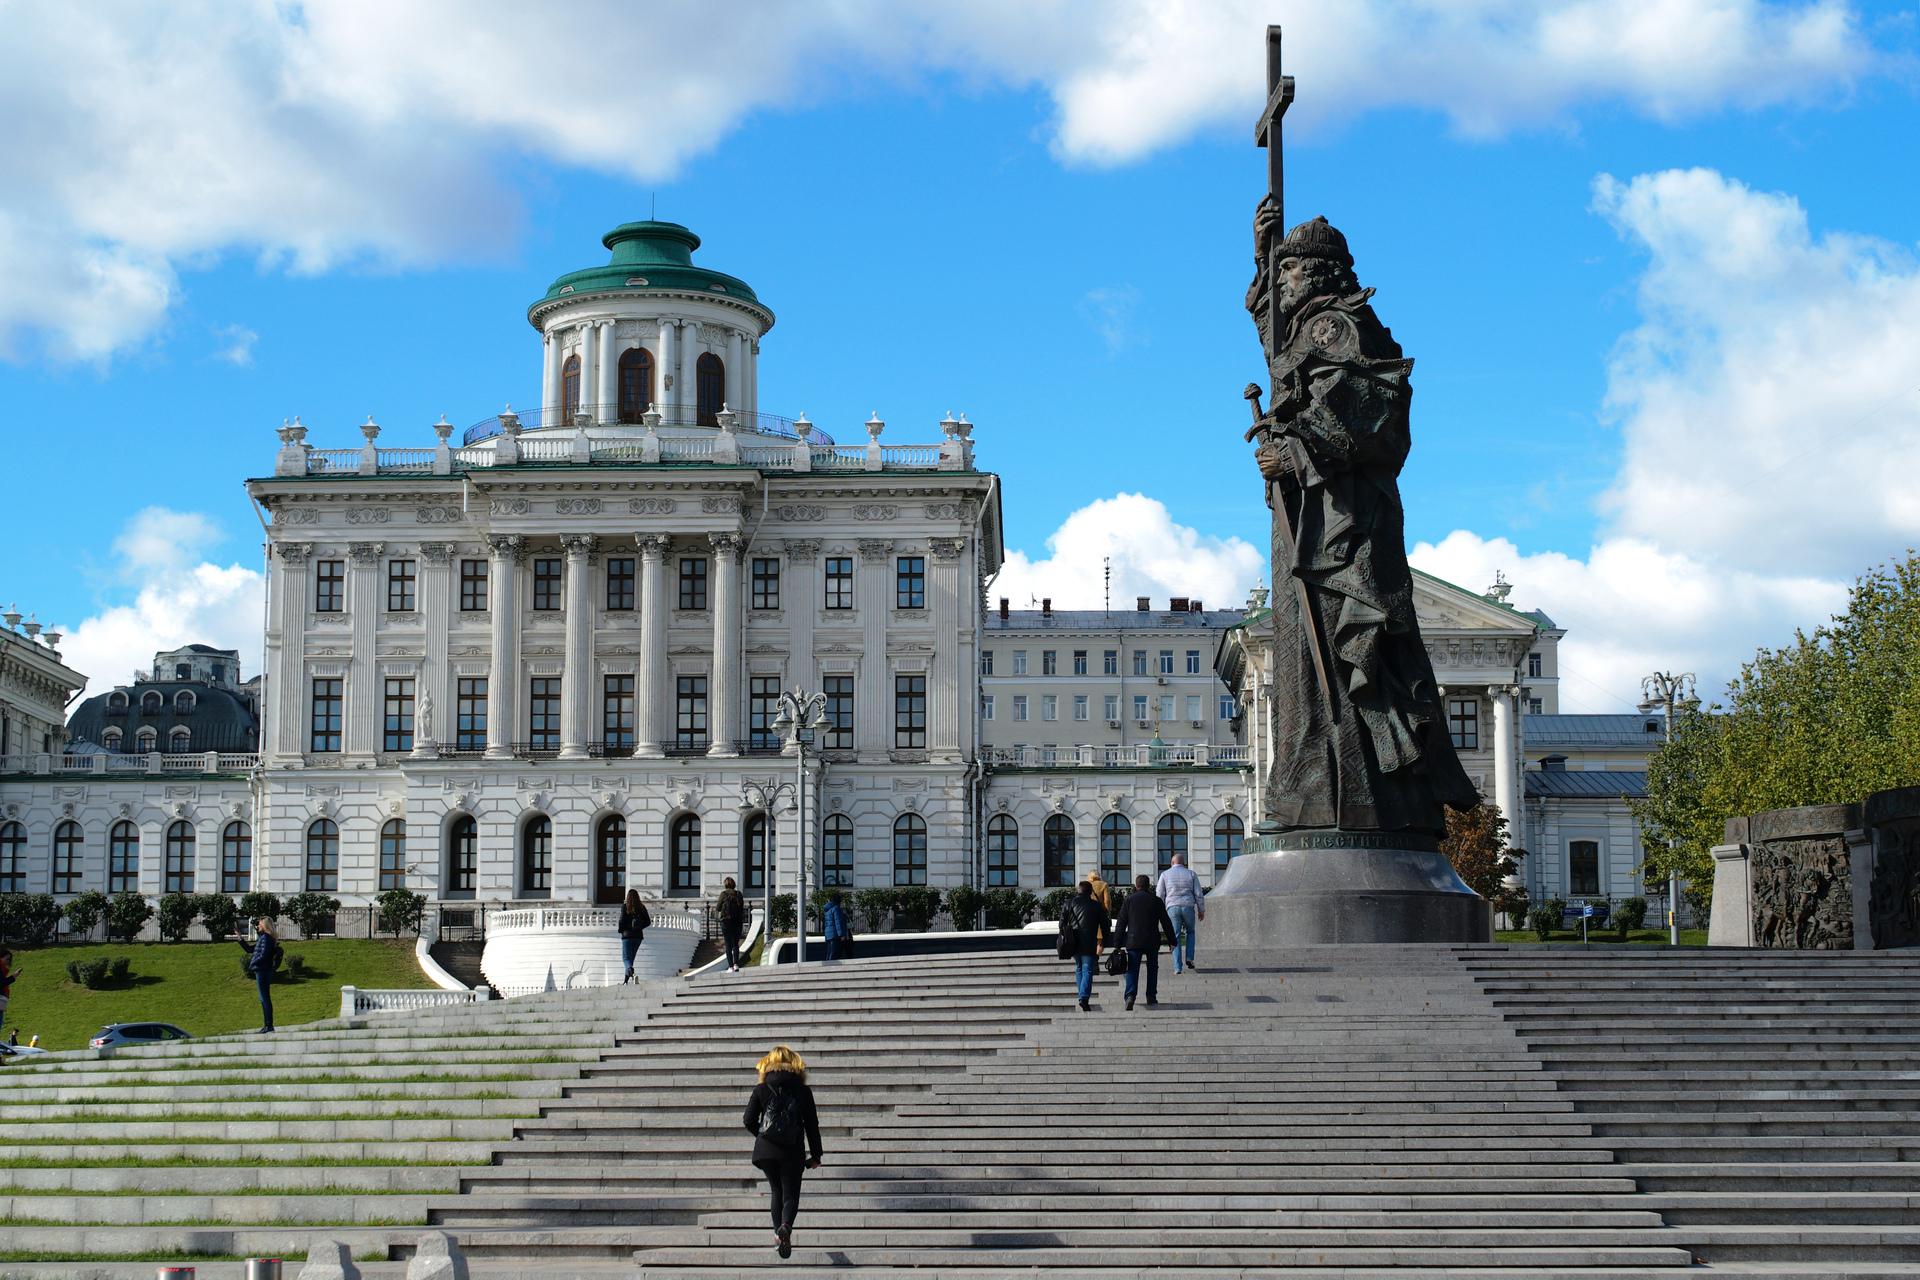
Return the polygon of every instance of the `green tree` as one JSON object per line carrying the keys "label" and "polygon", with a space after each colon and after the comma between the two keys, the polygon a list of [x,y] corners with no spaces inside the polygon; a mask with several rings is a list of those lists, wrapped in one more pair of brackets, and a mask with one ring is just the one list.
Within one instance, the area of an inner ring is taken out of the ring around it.
{"label": "green tree", "polygon": [[971,931],[976,928],[979,913],[986,904],[986,895],[972,886],[963,884],[953,887],[946,892],[946,904],[956,931]]}
{"label": "green tree", "polygon": [[1440,851],[1445,854],[1462,880],[1480,896],[1492,902],[1503,897],[1505,879],[1518,873],[1520,859],[1528,855],[1525,851],[1511,847],[1506,817],[1493,805],[1483,802],[1465,810],[1445,809],[1446,833],[1440,844]]}
{"label": "green tree", "polygon": [[283,913],[283,906],[277,895],[268,892],[256,890],[243,895],[240,901],[240,909],[244,921],[249,927],[262,917],[275,922]]}
{"label": "green tree", "polygon": [[214,941],[221,941],[234,933],[240,918],[239,908],[231,897],[223,894],[211,893],[199,896],[198,909],[202,924]]}
{"label": "green tree", "polygon": [[853,901],[866,925],[865,931],[869,933],[885,932],[889,928],[896,899],[896,892],[892,887],[874,886],[857,890],[853,895]]}
{"label": "green tree", "polygon": [[109,899],[97,890],[88,890],[75,896],[67,902],[64,913],[67,919],[69,931],[85,939],[105,915],[109,905]]}
{"label": "green tree", "polygon": [[299,928],[303,938],[314,938],[325,929],[338,911],[340,904],[338,900],[326,894],[318,892],[301,892],[290,897],[284,905],[284,912]]}
{"label": "green tree", "polygon": [[163,939],[172,942],[184,941],[191,925],[199,913],[199,901],[195,895],[173,892],[162,896],[159,905],[159,930]]}
{"label": "green tree", "polygon": [[154,913],[153,905],[142,894],[132,891],[123,891],[112,896],[105,911],[106,929],[109,937],[116,936],[130,940],[134,939]]}
{"label": "green tree", "polygon": [[427,901],[424,896],[405,889],[393,889],[382,892],[377,899],[379,910],[379,925],[382,930],[393,933],[396,938],[403,932],[419,932]]}

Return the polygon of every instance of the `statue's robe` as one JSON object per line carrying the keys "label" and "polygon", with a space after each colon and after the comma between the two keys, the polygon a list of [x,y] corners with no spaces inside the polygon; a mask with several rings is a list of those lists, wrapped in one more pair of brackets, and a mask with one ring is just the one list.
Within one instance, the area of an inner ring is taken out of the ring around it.
{"label": "statue's robe", "polygon": [[[1397,479],[1410,448],[1411,363],[1367,304],[1370,289],[1349,297],[1314,299],[1289,318],[1272,363],[1273,407],[1265,422],[1269,446],[1283,455],[1284,475],[1266,486],[1273,519],[1275,669],[1271,769],[1265,782],[1268,823],[1283,829],[1331,828],[1444,834],[1443,804],[1464,810],[1479,800],[1452,747],[1432,667],[1416,628]],[[1324,688],[1312,651],[1317,633],[1326,677]]]}

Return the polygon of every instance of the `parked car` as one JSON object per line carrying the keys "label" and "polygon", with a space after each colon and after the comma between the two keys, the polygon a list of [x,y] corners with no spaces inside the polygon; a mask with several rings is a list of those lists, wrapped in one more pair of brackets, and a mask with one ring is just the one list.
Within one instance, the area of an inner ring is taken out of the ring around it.
{"label": "parked car", "polygon": [[50,1051],[31,1045],[16,1045],[0,1041],[0,1063],[9,1063],[33,1056],[43,1056]]}
{"label": "parked car", "polygon": [[172,1024],[146,1022],[103,1025],[100,1033],[89,1042],[95,1048],[125,1045],[147,1045],[191,1038],[190,1033]]}

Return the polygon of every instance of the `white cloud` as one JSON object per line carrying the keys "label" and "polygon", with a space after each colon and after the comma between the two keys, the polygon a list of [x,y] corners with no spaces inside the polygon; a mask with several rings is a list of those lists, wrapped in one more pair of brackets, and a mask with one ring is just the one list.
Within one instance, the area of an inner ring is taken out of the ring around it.
{"label": "white cloud", "polygon": [[224,343],[214,354],[213,358],[227,361],[240,366],[251,366],[253,348],[259,338],[257,332],[237,324],[213,329],[213,335]]}
{"label": "white cloud", "polygon": [[1098,609],[1104,605],[1103,558],[1112,562],[1111,598],[1115,609],[1131,610],[1136,596],[1150,596],[1160,608],[1173,595],[1197,598],[1216,608],[1239,607],[1266,567],[1266,552],[1240,539],[1213,537],[1173,522],[1164,504],[1141,494],[1118,494],[1114,498],[1098,500],[1071,514],[1047,541],[1048,558],[1034,560],[1021,550],[1010,550],[989,594],[1007,597],[1015,608],[1037,607],[1031,602],[1049,597],[1058,609]]}
{"label": "white cloud", "polygon": [[1079,309],[1082,316],[1100,336],[1111,356],[1144,340],[1136,331],[1133,322],[1140,300],[1139,290],[1130,285],[1091,289],[1082,298]]}
{"label": "white cloud", "polygon": [[499,171],[524,155],[648,181],[666,178],[759,109],[800,107],[827,95],[941,72],[982,85],[1037,86],[1055,100],[1054,149],[1068,163],[1122,164],[1214,128],[1244,133],[1263,96],[1261,27],[1276,14],[1288,25],[1288,63],[1302,78],[1293,124],[1307,130],[1385,107],[1434,109],[1471,135],[1540,126],[1588,103],[1616,102],[1657,118],[1833,94],[1876,64],[1849,5],[1829,0],[1359,0],[1337,5],[1239,0],[1056,0],[1052,3],[855,0],[813,5],[743,0],[724,10],[691,0],[634,6],[613,0],[580,0],[559,21],[546,9],[494,0],[399,3],[148,0],[89,10],[29,5],[0,6],[0,109],[12,126],[0,136],[0,353],[20,357],[38,340],[58,358],[99,360],[154,333],[179,294],[178,268],[236,250],[306,273],[360,260],[390,267],[429,264],[505,250],[518,230],[519,206]]}
{"label": "white cloud", "polygon": [[194,642],[239,650],[247,678],[259,671],[264,580],[262,572],[236,564],[223,567],[204,558],[205,550],[223,540],[221,532],[207,516],[154,507],[135,514],[114,543],[117,579],[137,592],[132,604],[110,607],[74,626],[58,628],[68,634],[60,649],[67,665],[89,677],[90,694],[127,682],[134,671],[150,672],[154,653]]}

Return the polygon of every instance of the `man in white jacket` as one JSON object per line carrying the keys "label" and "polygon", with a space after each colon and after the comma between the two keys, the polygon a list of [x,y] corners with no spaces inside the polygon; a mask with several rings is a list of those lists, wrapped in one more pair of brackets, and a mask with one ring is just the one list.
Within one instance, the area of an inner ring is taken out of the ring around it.
{"label": "man in white jacket", "polygon": [[1183,972],[1182,953],[1184,948],[1184,968],[1198,970],[1194,961],[1196,918],[1204,920],[1204,894],[1197,875],[1185,865],[1185,855],[1176,853],[1171,856],[1171,866],[1160,874],[1156,890],[1178,932],[1179,941],[1173,952],[1175,974]]}

